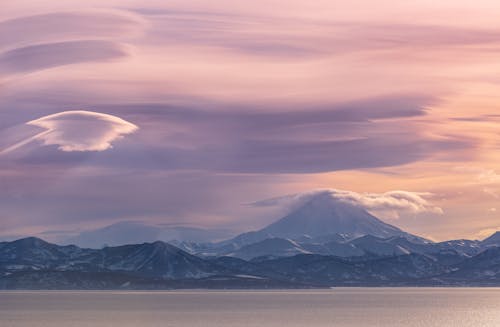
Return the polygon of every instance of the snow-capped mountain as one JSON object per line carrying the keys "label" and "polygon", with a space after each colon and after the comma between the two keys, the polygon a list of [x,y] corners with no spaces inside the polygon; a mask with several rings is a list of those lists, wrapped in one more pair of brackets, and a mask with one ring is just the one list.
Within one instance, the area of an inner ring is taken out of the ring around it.
{"label": "snow-capped mountain", "polygon": [[[423,244],[413,243],[404,237],[380,238],[372,236],[364,236],[344,243],[307,244],[285,239],[270,239],[244,247],[232,253],[232,257],[203,258],[191,255],[172,245],[162,242],[146,243],[96,249],[84,249],[74,246],[58,246],[33,237],[0,244],[0,289],[118,289],[213,288],[291,288],[304,287],[361,286],[452,285],[500,285],[500,247],[486,246],[477,254],[471,255],[451,249],[454,244],[467,247],[472,243],[457,241]],[[327,251],[341,251],[345,256],[332,255]],[[274,255],[267,255],[269,247],[275,250]],[[235,256],[251,258],[248,262]],[[326,254],[316,254],[322,251]],[[354,255],[347,255],[351,251]]]}
{"label": "snow-capped mountain", "polygon": [[316,239],[349,240],[366,235],[370,235],[381,238],[400,236],[417,243],[427,243],[428,241],[420,237],[408,233],[392,225],[386,223],[371,214],[362,207],[336,199],[327,193],[319,193],[295,210],[277,221],[260,230],[241,234],[231,240],[220,243],[224,245],[231,244],[236,248],[271,238],[282,238],[305,242]]}
{"label": "snow-capped mountain", "polygon": [[412,253],[417,254],[431,254],[442,253],[451,251],[459,256],[466,257],[470,257],[477,254],[486,248],[480,245],[481,241],[459,240],[455,240],[437,243],[419,243],[413,242],[402,236],[397,236],[386,238],[382,238],[369,235],[365,235],[358,238],[347,241],[332,241],[324,243],[309,243],[307,239],[301,242],[278,238],[271,238],[244,246],[233,252],[224,254],[248,260],[262,257],[270,258],[287,257],[299,254],[316,254],[341,257],[346,258],[350,257],[373,256],[380,256],[378,257],[403,255]]}

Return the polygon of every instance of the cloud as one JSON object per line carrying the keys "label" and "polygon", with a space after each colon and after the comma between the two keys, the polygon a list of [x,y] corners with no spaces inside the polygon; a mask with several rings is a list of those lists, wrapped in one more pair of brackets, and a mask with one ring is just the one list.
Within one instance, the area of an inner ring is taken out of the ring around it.
{"label": "cloud", "polygon": [[283,207],[289,212],[318,196],[330,196],[338,201],[345,202],[362,207],[368,211],[380,214],[387,218],[398,218],[403,214],[413,214],[426,213],[443,214],[443,209],[430,203],[427,199],[434,195],[430,193],[415,192],[395,190],[383,193],[359,193],[351,191],[332,189],[322,189],[296,194],[255,202],[250,205],[260,207],[278,206]]}
{"label": "cloud", "polygon": [[[267,110],[259,110],[250,104],[231,105],[226,103],[193,98],[191,102],[183,105],[172,103],[157,104],[137,103],[85,105],[89,110],[133,117],[135,123],[144,127],[136,143],[126,143],[118,151],[92,159],[92,165],[127,169],[180,170],[191,169],[230,173],[290,173],[297,174],[395,166],[437,156],[441,152],[456,152],[472,146],[468,139],[450,137],[434,138],[423,133],[410,119],[425,117],[427,105],[436,99],[414,95],[394,95],[348,102],[302,107],[298,104],[291,107],[283,105],[270,106]],[[91,154],[59,155],[55,151],[49,156],[45,150],[37,153],[33,151],[18,162],[41,165],[70,165],[84,162],[88,165]],[[7,112],[0,115],[6,121],[18,116]],[[395,118],[407,120],[404,125],[394,123]],[[67,107],[66,103],[53,103],[53,106]],[[39,101],[33,111],[41,106]]]}
{"label": "cloud", "polygon": [[106,150],[112,147],[111,143],[125,135],[135,132],[139,127],[118,117],[106,114],[86,111],[67,111],[42,117],[38,119],[27,122],[26,124],[43,128],[43,131],[11,146],[0,152],[0,154],[6,154],[22,146],[35,140],[42,142],[45,145],[57,145],[59,150],[67,152],[80,151],[101,151]]}
{"label": "cloud", "polygon": [[91,38],[96,39],[102,39],[113,38],[121,36],[129,37],[135,33],[141,31],[146,25],[145,21],[138,15],[129,12],[114,10],[89,10],[78,12],[57,12],[21,17],[0,22],[0,48],[5,48],[19,47],[35,44],[59,41],[73,41]]}
{"label": "cloud", "polygon": [[137,12],[146,16],[151,20],[153,29],[149,35],[155,42],[173,42],[181,44],[194,44],[203,46],[218,47],[251,55],[264,56],[268,58],[291,59],[316,57],[353,52],[387,50],[396,51],[404,48],[433,50],[451,46],[463,46],[500,43],[500,32],[496,29],[465,28],[427,24],[412,24],[367,22],[363,24],[343,20],[342,22],[287,18],[221,13],[211,13],[195,11],[153,10],[138,9]]}
{"label": "cloud", "polygon": [[442,214],[443,210],[440,208],[429,203],[427,199],[433,196],[433,194],[420,192],[401,191],[397,190],[384,193],[359,193],[348,191],[342,191],[334,190],[332,192],[332,196],[340,200],[360,205],[371,211],[394,212],[398,217],[400,212],[412,213],[414,214],[427,212],[431,213]]}
{"label": "cloud", "polygon": [[462,173],[475,175],[475,181],[479,184],[495,184],[500,182],[500,174],[493,169],[489,169],[481,167],[475,166],[459,166],[453,168],[453,170]]}
{"label": "cloud", "polygon": [[485,114],[483,115],[472,116],[462,117],[456,117],[450,118],[450,120],[455,121],[467,122],[476,123],[493,123],[500,119],[500,115],[494,114]]}
{"label": "cloud", "polygon": [[85,40],[83,41],[77,41],[53,43],[29,46],[8,51],[0,54],[0,72],[8,74],[17,73],[25,73],[55,67],[59,66],[86,62],[105,61],[127,56],[128,52],[125,46],[119,43],[100,40]]}

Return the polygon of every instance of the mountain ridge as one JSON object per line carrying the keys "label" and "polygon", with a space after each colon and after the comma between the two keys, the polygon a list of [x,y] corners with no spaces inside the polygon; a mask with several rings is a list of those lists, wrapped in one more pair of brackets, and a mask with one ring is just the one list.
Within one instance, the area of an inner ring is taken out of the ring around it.
{"label": "mountain ridge", "polygon": [[[159,241],[151,243],[134,244],[100,249],[84,249],[74,246],[60,246],[35,238],[27,238],[9,242],[0,243],[0,289],[157,289],[180,288],[296,288],[343,286],[406,286],[439,285],[443,286],[486,285],[500,285],[500,244],[486,247],[476,255],[470,256],[451,249],[437,250],[433,252],[422,253],[405,251],[380,253],[367,252],[359,256],[343,257],[310,253],[302,253],[279,257],[260,256],[249,261],[233,257],[201,258],[190,254],[170,244]],[[397,238],[384,239],[365,236],[351,241],[355,243],[375,241],[388,245],[401,240]],[[300,244],[285,239],[285,244],[303,248]]]}

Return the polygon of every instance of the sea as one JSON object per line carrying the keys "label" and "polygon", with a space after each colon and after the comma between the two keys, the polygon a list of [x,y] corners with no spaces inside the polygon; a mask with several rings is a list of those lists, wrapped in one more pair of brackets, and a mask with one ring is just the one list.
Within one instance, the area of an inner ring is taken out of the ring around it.
{"label": "sea", "polygon": [[203,290],[175,291],[0,291],[0,327],[109,327],[113,326],[156,327],[266,327],[308,327],[321,326],[350,327],[358,326],[409,327],[442,327],[446,326],[500,327],[500,288],[333,288],[322,290],[207,291]]}

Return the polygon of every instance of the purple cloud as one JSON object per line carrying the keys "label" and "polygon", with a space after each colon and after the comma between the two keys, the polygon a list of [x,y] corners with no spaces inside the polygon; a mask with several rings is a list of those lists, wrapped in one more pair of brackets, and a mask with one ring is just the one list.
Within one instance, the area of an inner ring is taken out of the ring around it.
{"label": "purple cloud", "polygon": [[408,47],[417,48],[431,48],[453,46],[464,46],[500,43],[500,30],[432,25],[428,24],[364,23],[322,21],[302,19],[267,17],[260,17],[236,14],[198,12],[167,10],[155,10],[136,9],[136,12],[148,17],[153,27],[147,36],[153,42],[167,42],[175,44],[192,44],[223,48],[251,55],[280,59],[319,56],[342,53],[377,50],[395,49]]}
{"label": "purple cloud", "polygon": [[129,12],[113,10],[88,10],[90,11],[72,12],[58,12],[29,16],[21,17],[0,22],[0,48],[17,48],[34,44],[91,39],[103,39],[121,37],[129,37],[144,28],[145,22],[140,16]]}
{"label": "purple cloud", "polygon": [[360,169],[395,166],[429,158],[444,151],[450,153],[473,147],[474,141],[451,136],[435,139],[424,135],[409,121],[403,126],[394,126],[389,119],[409,119],[426,115],[426,106],[436,100],[420,96],[399,96],[345,103],[313,109],[292,111],[274,111],[226,110],[220,107],[216,110],[206,110],[195,107],[180,107],[164,105],[140,105],[92,106],[92,111],[104,111],[122,117],[144,127],[131,139],[122,141],[120,148],[108,153],[57,153],[53,148],[34,149],[18,159],[18,164],[75,166],[82,162],[95,167],[110,167],[126,169],[169,171],[192,169],[225,173],[313,173],[352,169]]}
{"label": "purple cloud", "polygon": [[0,72],[5,74],[24,73],[65,65],[81,63],[85,62],[108,61],[127,56],[128,53],[124,45],[114,42],[99,40],[86,40],[82,41],[73,41],[35,45],[14,49],[0,54]]}

